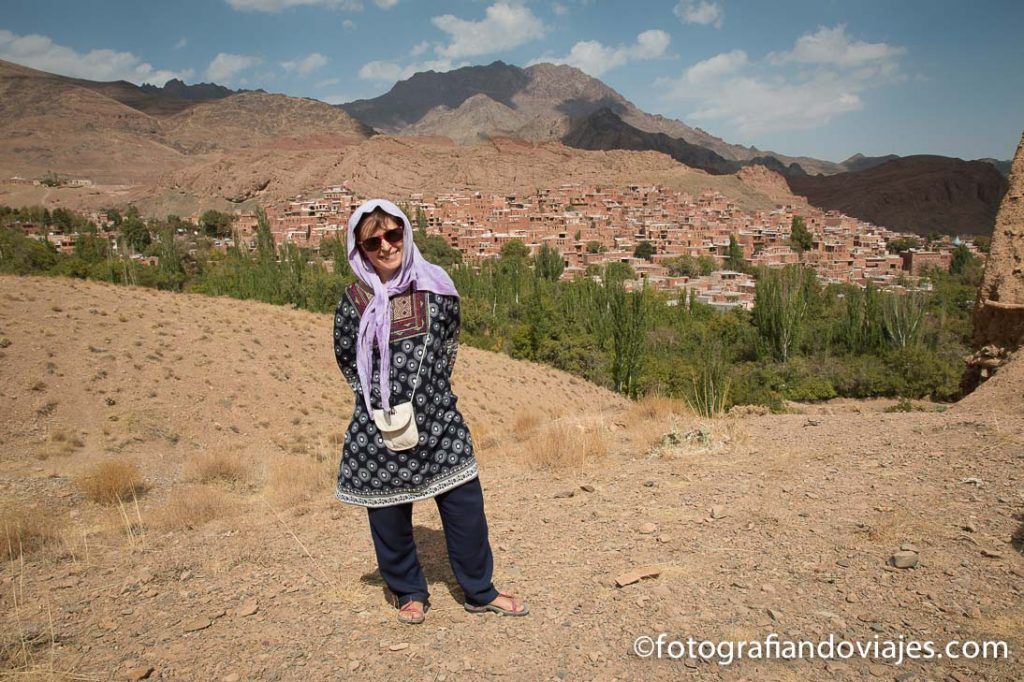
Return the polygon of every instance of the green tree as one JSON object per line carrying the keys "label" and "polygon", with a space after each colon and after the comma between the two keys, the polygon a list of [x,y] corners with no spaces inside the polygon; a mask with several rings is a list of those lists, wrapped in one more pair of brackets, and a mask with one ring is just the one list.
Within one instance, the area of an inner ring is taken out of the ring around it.
{"label": "green tree", "polygon": [[564,270],[564,262],[562,257],[558,250],[546,244],[544,244],[539,251],[535,259],[535,268],[538,276],[551,281],[558,281]]}
{"label": "green tree", "polygon": [[585,246],[586,252],[592,254],[603,253],[607,251],[606,247],[598,241],[588,241]]}
{"label": "green tree", "polygon": [[637,244],[634,250],[634,257],[651,261],[656,250],[653,244],[650,241],[644,240]]}
{"label": "green tree", "polygon": [[954,275],[961,275],[970,267],[977,265],[977,259],[964,244],[959,244],[952,250],[950,269],[950,273]]}
{"label": "green tree", "polygon": [[504,244],[500,252],[500,258],[505,261],[519,260],[524,261],[529,257],[529,248],[520,240],[516,239],[512,239]]}
{"label": "green tree", "polygon": [[886,245],[886,248],[889,253],[896,254],[914,248],[920,248],[921,242],[917,237],[901,237],[889,241]]}
{"label": "green tree", "polygon": [[429,235],[418,230],[414,238],[424,258],[429,261],[442,267],[449,268],[462,262],[462,253],[457,249],[451,247],[445,238],[439,235]]}
{"label": "green tree", "polygon": [[739,245],[734,235],[730,233],[729,240],[729,244],[724,265],[729,269],[742,272],[746,270],[746,261],[744,257],[742,248]]}
{"label": "green tree", "polygon": [[225,238],[232,236],[232,228],[235,218],[233,214],[221,212],[213,209],[209,209],[202,214],[199,220],[199,225],[205,235],[217,238]]}
{"label": "green tree", "polygon": [[624,290],[620,282],[609,279],[605,282],[610,314],[612,350],[612,377],[615,390],[630,397],[636,397],[639,389],[644,344],[649,324],[647,286],[638,291],[629,293]]}
{"label": "green tree", "polygon": [[813,282],[814,272],[799,266],[788,266],[782,269],[761,269],[755,287],[755,300],[752,319],[767,355],[777,361],[786,362],[799,343],[808,306],[809,277]]}
{"label": "green tree", "polygon": [[130,214],[125,217],[120,226],[120,231],[124,242],[130,250],[137,253],[141,253],[152,241],[150,233],[144,221],[138,215],[137,210],[134,214]]}
{"label": "green tree", "polygon": [[276,260],[276,247],[274,238],[270,228],[269,221],[263,208],[259,207],[256,211],[257,221],[257,228],[256,232],[257,242],[257,257],[262,262],[271,262]]}
{"label": "green tree", "polygon": [[427,217],[421,206],[417,206],[415,214],[415,224],[418,231],[424,235],[426,235],[427,225]]}
{"label": "green tree", "polygon": [[791,223],[790,245],[799,253],[809,250],[813,244],[813,237],[807,226],[802,216],[794,216]]}

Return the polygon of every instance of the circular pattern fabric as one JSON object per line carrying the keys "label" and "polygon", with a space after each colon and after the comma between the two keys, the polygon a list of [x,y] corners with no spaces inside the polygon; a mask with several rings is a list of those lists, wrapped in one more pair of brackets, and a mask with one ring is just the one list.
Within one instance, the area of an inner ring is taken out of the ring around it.
{"label": "circular pattern fabric", "polygon": [[[418,444],[409,450],[395,452],[387,448],[365,405],[356,367],[356,345],[360,316],[373,294],[364,284],[357,282],[346,289],[337,306],[334,317],[334,349],[339,368],[354,394],[354,411],[341,448],[336,497],[343,502],[369,507],[389,506],[429,498],[478,476],[470,431],[457,407],[458,397],[451,391],[450,378],[457,354],[460,323],[459,298],[426,291],[401,294],[392,297],[391,364],[391,405],[413,401],[418,434]],[[379,353],[375,346],[372,361],[371,402],[373,408],[380,409],[379,372]]]}

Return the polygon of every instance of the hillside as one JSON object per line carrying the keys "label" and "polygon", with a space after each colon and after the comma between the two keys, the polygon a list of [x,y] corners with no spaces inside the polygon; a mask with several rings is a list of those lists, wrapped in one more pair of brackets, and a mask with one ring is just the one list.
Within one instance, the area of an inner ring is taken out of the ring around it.
{"label": "hillside", "polygon": [[[602,82],[571,66],[542,63],[523,68],[497,61],[489,65],[464,67],[443,73],[424,71],[396,83],[390,91],[376,98],[338,105],[359,120],[383,132],[399,135],[432,135],[447,136],[461,143],[474,143],[496,136],[511,136],[537,142],[560,140],[570,132],[573,121],[607,109],[635,128],[648,133],[665,135],[702,147],[727,160],[745,161],[758,157],[774,157],[783,167],[795,162],[810,172],[835,172],[842,169],[834,163],[803,157],[795,158],[728,143],[698,128],[691,127],[680,121],[646,113]],[[480,103],[465,107],[467,101],[481,95],[503,107],[499,116],[480,116]]]}
{"label": "hillside", "polygon": [[938,156],[919,155],[897,158],[859,171],[827,176],[788,176],[787,180],[793,192],[806,197],[811,204],[826,209],[832,209],[896,230],[927,234],[934,232],[951,235],[962,234],[991,234],[999,204],[1007,188],[1007,179],[991,164],[979,161],[970,162]]}
{"label": "hillside", "polygon": [[[526,597],[532,610],[525,620],[465,614],[447,562],[437,513],[429,503],[416,506],[415,532],[434,602],[423,627],[400,626],[382,596],[364,510],[340,505],[331,495],[337,452],[352,401],[331,356],[330,317],[250,302],[165,293],[63,279],[0,277],[0,506],[7,528],[18,517],[50,542],[0,566],[0,670],[18,676],[114,679],[324,679],[347,675],[389,679],[413,669],[432,679],[478,678],[513,668],[522,679],[676,679],[685,672],[724,679],[1020,679],[1024,631],[1022,529],[1019,454],[1024,444],[1024,403],[1019,391],[1003,392],[1020,358],[972,395],[972,401],[943,412],[880,413],[886,401],[798,407],[790,414],[700,420],[669,400],[629,406],[619,397],[552,370],[466,347],[460,350],[453,383],[478,448],[498,585]],[[841,639],[1000,639],[1010,645],[1010,660],[906,660],[899,667],[880,659],[731,662],[644,660],[631,653],[635,637],[660,633],[715,641],[779,637],[818,641],[833,633]],[[82,477],[107,458],[137,465],[146,487],[123,507],[94,503],[83,494]],[[918,557],[916,568],[887,566],[888,557],[909,543]],[[642,566],[658,576],[617,588],[615,578]]]}

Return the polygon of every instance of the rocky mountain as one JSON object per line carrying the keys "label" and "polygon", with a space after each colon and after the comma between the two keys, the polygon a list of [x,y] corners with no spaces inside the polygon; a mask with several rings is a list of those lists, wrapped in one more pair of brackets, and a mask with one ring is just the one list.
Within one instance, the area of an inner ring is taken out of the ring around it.
{"label": "rocky mountain", "polygon": [[[176,188],[172,179],[178,171],[191,167],[215,168],[255,149],[274,154],[312,153],[336,156],[339,149],[365,140],[374,132],[336,107],[317,101],[251,91],[200,101],[223,92],[218,86],[190,91],[172,83],[163,89],[141,88],[125,82],[103,83],[67,78],[0,61],[0,175],[34,177],[52,172],[105,185],[135,187],[141,195],[154,195]],[[258,182],[234,192],[235,178],[220,177],[204,184],[220,199],[249,198],[261,189]],[[175,93],[184,93],[195,99],[176,98]]]}
{"label": "rocky mountain", "polygon": [[876,157],[868,157],[858,153],[853,155],[839,164],[845,171],[857,171],[864,170],[901,157],[893,154]]}
{"label": "rocky mountain", "polygon": [[787,182],[794,193],[806,197],[812,205],[835,210],[894,229],[924,234],[935,232],[946,234],[991,234],[1000,201],[1007,190],[1007,180],[989,162],[967,161],[940,156],[918,155],[896,158],[863,170],[827,176],[787,176]]}
{"label": "rocky mountain", "polygon": [[591,150],[623,149],[639,151],[659,151],[686,165],[715,174],[734,173],[746,166],[759,165],[783,174],[804,174],[804,170],[795,162],[787,166],[773,156],[755,157],[742,161],[728,160],[706,147],[689,143],[684,139],[661,133],[650,133],[630,125],[608,108],[603,108],[584,118],[576,120],[562,140],[568,146]]}
{"label": "rocky mountain", "polygon": [[498,61],[486,66],[470,66],[443,73],[426,71],[399,82],[388,92],[376,98],[338,105],[359,120],[385,133],[401,135],[445,136],[464,144],[478,142],[496,136],[511,136],[533,141],[562,140],[578,121],[606,109],[639,132],[665,135],[688,144],[706,148],[726,161],[750,161],[756,158],[774,159],[784,168],[796,163],[808,172],[832,173],[844,170],[838,164],[804,157],[793,157],[728,143],[698,128],[691,127],[680,121],[646,113],[602,82],[571,66],[544,63],[522,68]]}
{"label": "rocky mountain", "polygon": [[166,82],[164,86],[160,87],[150,84],[139,86],[140,90],[149,94],[196,102],[220,99],[245,91],[241,90],[236,91],[214,83],[202,83],[189,85],[178,79],[173,79]]}

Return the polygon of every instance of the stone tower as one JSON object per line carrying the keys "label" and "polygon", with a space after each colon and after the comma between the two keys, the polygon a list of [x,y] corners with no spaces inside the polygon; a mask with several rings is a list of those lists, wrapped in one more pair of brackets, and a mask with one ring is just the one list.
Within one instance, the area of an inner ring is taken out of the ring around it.
{"label": "stone tower", "polygon": [[967,361],[970,367],[968,385],[986,379],[992,369],[999,366],[1009,354],[1024,345],[1024,135],[1011,166],[1008,190],[1001,202],[992,238],[990,251],[973,318],[973,345],[977,352]]}

